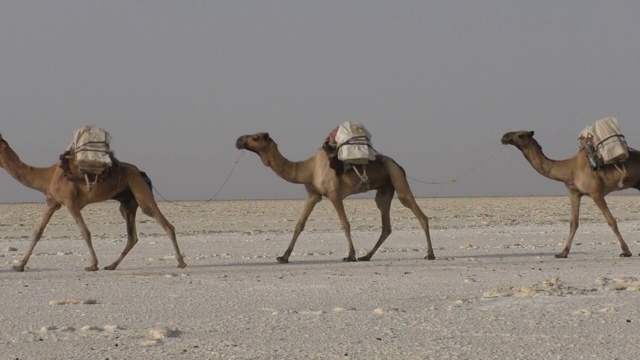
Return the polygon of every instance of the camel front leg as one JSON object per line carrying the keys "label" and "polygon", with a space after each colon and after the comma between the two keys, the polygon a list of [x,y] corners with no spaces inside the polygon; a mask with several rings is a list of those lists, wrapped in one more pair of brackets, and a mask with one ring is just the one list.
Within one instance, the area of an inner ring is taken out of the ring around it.
{"label": "camel front leg", "polygon": [[374,254],[391,233],[392,231],[390,219],[390,208],[394,193],[395,192],[393,188],[389,189],[381,190],[377,191],[375,198],[376,205],[380,211],[381,215],[382,228],[380,236],[376,244],[367,255],[358,258],[359,261],[369,261]]}
{"label": "camel front leg", "polygon": [[623,239],[618,229],[617,222],[615,218],[610,211],[606,202],[603,196],[593,196],[592,198],[605,217],[608,224],[615,234],[620,244],[622,251],[619,257],[628,257],[632,256],[627,244]]}
{"label": "camel front leg", "polygon": [[352,240],[350,230],[350,224],[346,215],[343,202],[340,196],[336,190],[328,195],[329,199],[333,205],[339,217],[343,231],[347,240],[348,246],[348,253],[347,257],[343,258],[343,261],[356,261],[355,253],[355,249]]}
{"label": "camel front leg", "polygon": [[134,200],[129,202],[122,202],[119,208],[122,216],[126,220],[127,239],[127,243],[120,256],[110,265],[103,268],[106,270],[115,270],[119,264],[133,247],[135,246],[138,241],[136,226],[135,222],[138,205]]}
{"label": "camel front leg", "polygon": [[91,259],[89,266],[85,268],[85,271],[98,271],[98,260],[95,251],[93,247],[91,238],[91,234],[81,214],[80,208],[74,205],[68,205],[67,207],[69,212],[76,222],[80,230],[82,236],[88,248]]}
{"label": "camel front leg", "polygon": [[579,226],[579,212],[582,195],[581,193],[574,191],[570,191],[570,202],[571,210],[570,229],[569,233],[564,249],[559,253],[554,256],[557,258],[567,258],[568,254],[570,251],[571,245],[576,232]]}
{"label": "camel front leg", "polygon": [[34,231],[31,243],[21,262],[17,265],[13,266],[13,270],[20,272],[23,272],[26,265],[37,243],[41,238],[44,231],[53,214],[61,208],[61,204],[47,201],[47,206],[44,211],[41,217],[41,221],[38,227]]}
{"label": "camel front leg", "polygon": [[288,263],[288,260],[292,252],[296,242],[299,236],[304,229],[306,223],[308,219],[316,204],[320,202],[322,198],[321,195],[314,193],[308,193],[306,201],[301,215],[295,227],[293,237],[288,247],[282,256],[276,258],[279,263]]}

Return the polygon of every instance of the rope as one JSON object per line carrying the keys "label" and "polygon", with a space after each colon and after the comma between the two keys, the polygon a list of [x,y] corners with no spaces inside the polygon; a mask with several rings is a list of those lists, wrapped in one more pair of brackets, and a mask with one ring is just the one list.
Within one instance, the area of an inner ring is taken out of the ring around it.
{"label": "rope", "polygon": [[179,203],[175,201],[171,201],[167,199],[158,191],[156,187],[152,185],[153,190],[157,193],[158,196],[166,202],[179,206],[184,207],[195,207],[200,206],[207,202],[215,200],[218,195],[222,190],[230,179],[233,172],[240,160],[240,158],[244,156],[244,151],[243,150],[239,156],[236,159],[229,172],[226,178],[218,190],[214,193],[212,197],[197,204],[188,205]]}
{"label": "rope", "polygon": [[481,161],[476,164],[476,165],[471,167],[465,171],[450,179],[445,181],[432,182],[415,179],[411,177],[407,176],[407,178],[415,182],[426,184],[434,184],[432,185],[451,183],[457,183],[459,179],[478,169],[482,165],[488,161],[496,155],[506,147],[506,145],[500,148]]}
{"label": "rope", "polygon": [[363,173],[361,174],[358,172],[357,167],[359,165],[354,164],[352,167],[354,171],[358,176],[360,178],[360,182],[357,187],[358,189],[363,183],[367,185],[367,189],[370,190],[370,185],[367,173],[366,172],[366,165],[362,165],[362,167]]}

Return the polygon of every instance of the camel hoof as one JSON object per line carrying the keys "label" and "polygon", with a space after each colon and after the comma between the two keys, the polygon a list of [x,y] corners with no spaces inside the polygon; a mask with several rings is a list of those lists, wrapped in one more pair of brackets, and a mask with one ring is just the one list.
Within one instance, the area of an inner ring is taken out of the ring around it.
{"label": "camel hoof", "polygon": [[621,257],[631,257],[632,255],[632,253],[630,252],[624,252],[619,255]]}
{"label": "camel hoof", "polygon": [[115,270],[117,266],[118,265],[113,265],[114,264],[104,267],[104,270]]}
{"label": "camel hoof", "polygon": [[343,257],[343,262],[355,262],[357,261],[355,257],[345,257],[344,259]]}
{"label": "camel hoof", "polygon": [[94,265],[94,266],[87,267],[83,270],[88,271],[98,271],[99,269],[98,267]]}
{"label": "camel hoof", "polygon": [[188,265],[184,262],[180,262],[178,266],[178,268],[182,268],[181,269],[186,267]]}
{"label": "camel hoof", "polygon": [[425,255],[425,259],[431,260],[435,260],[435,256],[434,254],[430,254],[426,256]]}
{"label": "camel hoof", "polygon": [[360,257],[356,260],[361,261],[370,261],[370,257],[364,256],[362,257]]}
{"label": "camel hoof", "polygon": [[16,265],[12,267],[13,270],[17,272],[24,272],[24,266],[20,265]]}
{"label": "camel hoof", "polygon": [[559,253],[560,254],[555,254],[554,257],[557,258],[567,258],[567,254]]}
{"label": "camel hoof", "polygon": [[281,256],[279,257],[278,257],[275,259],[279,262],[277,263],[289,263],[288,258],[285,258]]}

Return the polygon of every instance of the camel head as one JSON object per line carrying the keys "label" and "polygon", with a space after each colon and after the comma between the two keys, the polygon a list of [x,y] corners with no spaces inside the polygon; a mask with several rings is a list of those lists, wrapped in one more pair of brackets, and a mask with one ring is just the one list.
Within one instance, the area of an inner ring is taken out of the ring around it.
{"label": "camel head", "polygon": [[244,135],[239,137],[236,142],[236,148],[241,150],[243,149],[251,151],[259,155],[268,149],[274,146],[278,145],[271,139],[269,134],[265,132],[261,132],[256,134],[248,135]]}
{"label": "camel head", "polygon": [[501,139],[501,143],[505,145],[513,145],[520,149],[522,149],[533,141],[535,142],[534,138],[533,140],[534,131],[530,131],[522,130],[523,131],[506,132]]}

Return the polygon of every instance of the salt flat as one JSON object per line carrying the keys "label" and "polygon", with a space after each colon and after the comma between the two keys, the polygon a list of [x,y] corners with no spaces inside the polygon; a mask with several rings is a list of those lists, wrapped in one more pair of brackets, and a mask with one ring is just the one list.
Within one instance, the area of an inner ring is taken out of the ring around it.
{"label": "salt flat", "polygon": [[[582,221],[568,259],[554,259],[553,254],[562,250],[568,231],[569,206],[567,197],[443,198],[418,200],[429,217],[436,261],[424,260],[426,242],[415,217],[394,199],[391,217],[394,231],[370,262],[343,263],[347,248],[336,214],[326,200],[317,205],[287,265],[274,261],[287,247],[304,200],[268,201],[230,201],[159,203],[162,211],[175,226],[188,268],[178,270],[169,239],[151,218],[138,214],[139,243],[115,271],[84,272],[90,257],[72,218],[62,209],[54,216],[24,273],[13,272],[10,267],[23,256],[43,204],[0,204],[0,282],[3,307],[0,338],[5,359],[110,359],[157,358],[214,359],[223,358],[258,359],[634,359],[640,357],[637,339],[640,328],[640,196],[609,196],[607,200],[635,257],[619,258],[620,246],[599,212],[589,199],[583,199]],[[112,263],[126,243],[125,228],[115,202],[87,206],[84,213],[102,267]],[[373,200],[358,199],[345,202],[359,257],[371,248],[379,235],[380,219]]]}

